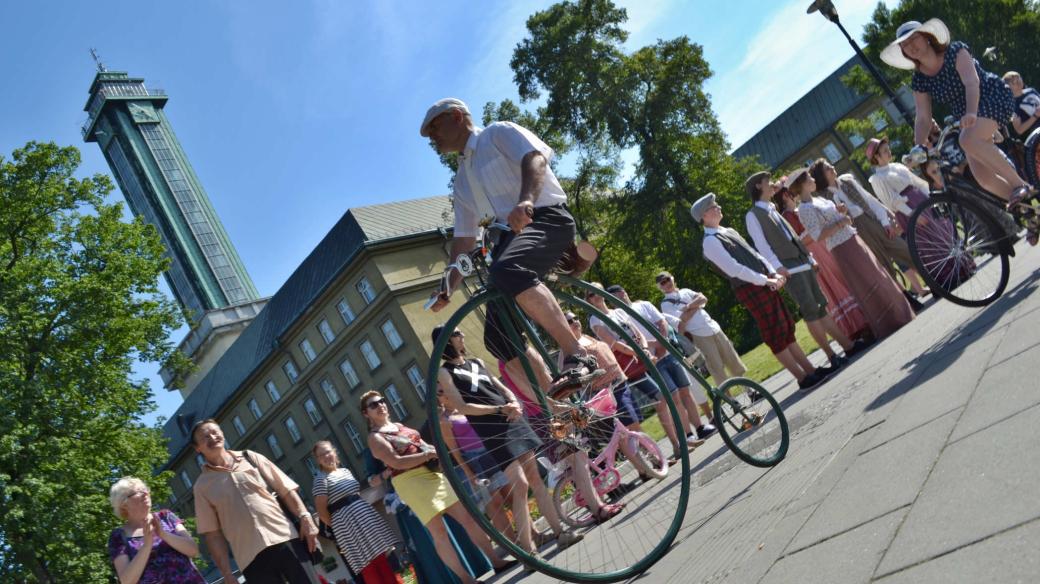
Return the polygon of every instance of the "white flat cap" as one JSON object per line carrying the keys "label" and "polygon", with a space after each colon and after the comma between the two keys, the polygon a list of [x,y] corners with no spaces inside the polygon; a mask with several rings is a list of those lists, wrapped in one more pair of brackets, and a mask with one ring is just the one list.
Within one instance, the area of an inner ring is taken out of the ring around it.
{"label": "white flat cap", "polygon": [[470,111],[464,102],[456,98],[444,98],[434,103],[427,111],[420,129],[420,135],[423,137],[428,137],[428,124],[435,118],[441,114],[448,111],[457,110],[462,111],[465,115],[470,115]]}

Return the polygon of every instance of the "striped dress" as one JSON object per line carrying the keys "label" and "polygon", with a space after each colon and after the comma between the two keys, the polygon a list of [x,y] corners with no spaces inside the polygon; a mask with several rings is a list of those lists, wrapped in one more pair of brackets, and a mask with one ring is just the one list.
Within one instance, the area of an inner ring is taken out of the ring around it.
{"label": "striped dress", "polygon": [[[393,549],[399,545],[399,541],[387,523],[368,502],[361,499],[336,511],[332,516],[332,528],[338,547],[346,558],[352,570],[358,574],[376,557]],[[327,496],[329,506],[337,501],[350,496],[359,494],[360,486],[358,482],[348,469],[339,468],[329,473],[320,473],[315,476],[312,493],[314,497]]]}

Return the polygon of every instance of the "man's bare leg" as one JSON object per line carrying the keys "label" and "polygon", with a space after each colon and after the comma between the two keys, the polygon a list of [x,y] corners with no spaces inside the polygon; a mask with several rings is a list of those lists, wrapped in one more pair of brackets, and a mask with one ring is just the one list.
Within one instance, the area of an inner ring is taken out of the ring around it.
{"label": "man's bare leg", "polygon": [[517,303],[527,315],[546,331],[557,343],[565,355],[581,355],[585,353],[578,341],[571,332],[561,308],[552,293],[542,282],[538,285],[523,291],[515,297]]}

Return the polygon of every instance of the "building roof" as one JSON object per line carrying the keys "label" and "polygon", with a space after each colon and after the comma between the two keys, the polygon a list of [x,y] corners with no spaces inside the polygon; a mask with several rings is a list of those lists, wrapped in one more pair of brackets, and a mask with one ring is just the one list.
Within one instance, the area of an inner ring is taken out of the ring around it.
{"label": "building roof", "polygon": [[164,427],[163,434],[169,441],[167,445],[171,457],[176,456],[189,442],[188,430],[195,421],[212,417],[232,398],[243,383],[278,347],[279,339],[355,258],[362,249],[384,241],[451,228],[454,220],[449,196],[437,196],[349,209],[292,274],[261,311],[193,390]]}
{"label": "building roof", "polygon": [[746,142],[732,153],[736,157],[759,156],[760,160],[771,168],[775,168],[807,144],[818,135],[826,131],[861,104],[870,99],[871,95],[858,93],[845,85],[840,78],[859,62],[857,57],[853,57],[841,66]]}

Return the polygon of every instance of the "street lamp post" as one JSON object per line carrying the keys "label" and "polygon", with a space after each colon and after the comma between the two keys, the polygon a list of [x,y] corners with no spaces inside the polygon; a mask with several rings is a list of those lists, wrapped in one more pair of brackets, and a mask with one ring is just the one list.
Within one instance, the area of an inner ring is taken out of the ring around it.
{"label": "street lamp post", "polygon": [[836,8],[831,0],[814,0],[807,10],[807,14],[818,12],[828,20],[836,24],[856,53],[865,67],[878,83],[900,113],[908,125],[914,126],[914,118],[898,99],[894,91],[883,76],[865,54],[857,43],[850,35],[840,21]]}

